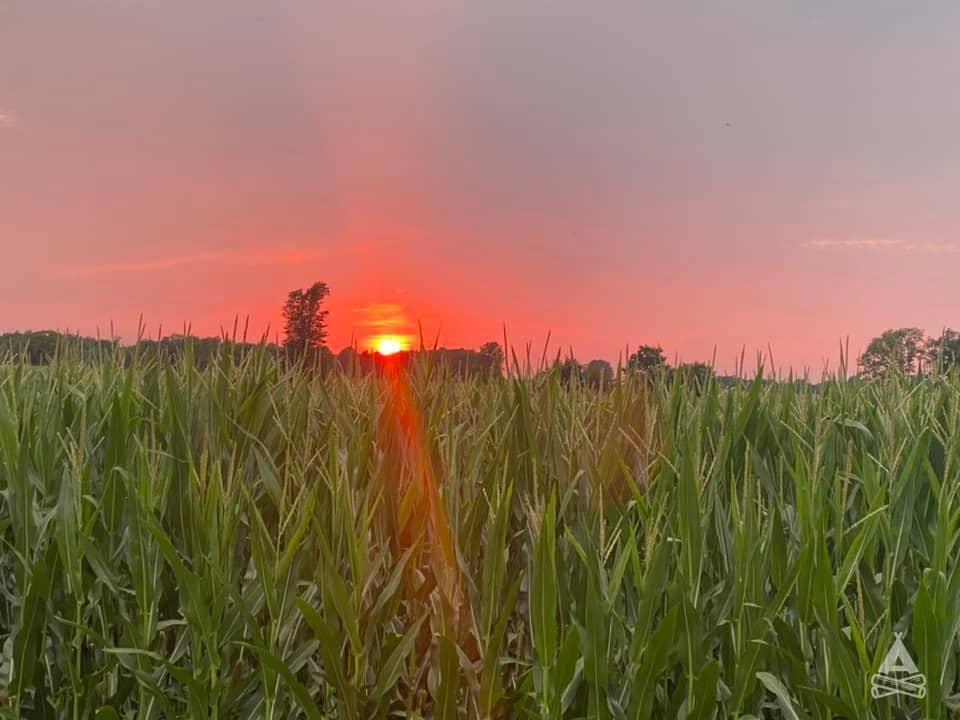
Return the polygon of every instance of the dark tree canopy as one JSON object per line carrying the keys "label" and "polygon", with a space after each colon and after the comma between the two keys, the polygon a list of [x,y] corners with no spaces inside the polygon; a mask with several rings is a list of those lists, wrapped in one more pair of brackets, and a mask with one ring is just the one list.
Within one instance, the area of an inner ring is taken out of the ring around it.
{"label": "dark tree canopy", "polygon": [[283,315],[285,322],[285,338],[284,347],[292,357],[299,358],[309,352],[316,351],[324,346],[326,337],[326,320],[329,312],[321,308],[324,300],[329,294],[328,286],[323,282],[316,282],[306,290],[300,289],[290,292],[283,309]]}
{"label": "dark tree canopy", "polygon": [[927,342],[925,348],[926,359],[930,368],[941,371],[947,371],[954,367],[960,367],[960,333],[948,328],[943,331],[939,337],[930,338]]}
{"label": "dark tree canopy", "polygon": [[479,353],[488,362],[490,371],[497,375],[502,374],[505,354],[499,343],[491,341],[483,344],[479,349]]}
{"label": "dark tree canopy", "polygon": [[860,375],[869,378],[879,378],[892,369],[906,375],[919,374],[923,369],[923,365],[928,345],[922,330],[918,328],[888,329],[880,336],[873,339],[859,359]]}
{"label": "dark tree canopy", "polygon": [[628,363],[629,367],[635,369],[642,371],[654,370],[660,368],[666,367],[666,359],[661,346],[641,345],[629,358]]}
{"label": "dark tree canopy", "polygon": [[613,381],[614,375],[613,369],[610,363],[605,360],[599,359],[594,359],[587,363],[583,369],[583,377],[586,384],[591,387],[597,389],[610,386]]}
{"label": "dark tree canopy", "polygon": [[42,365],[50,362],[60,353],[86,360],[105,355],[109,356],[119,344],[118,340],[107,340],[76,336],[53,331],[26,331],[0,334],[0,361],[10,359],[36,365]]}

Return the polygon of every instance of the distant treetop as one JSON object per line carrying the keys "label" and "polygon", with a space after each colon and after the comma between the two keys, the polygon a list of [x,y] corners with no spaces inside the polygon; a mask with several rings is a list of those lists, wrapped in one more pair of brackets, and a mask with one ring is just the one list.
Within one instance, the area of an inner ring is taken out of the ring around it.
{"label": "distant treetop", "polygon": [[859,359],[858,364],[860,377],[873,379],[881,377],[892,370],[907,376],[924,374],[929,372],[946,371],[953,367],[960,366],[960,334],[951,329],[946,329],[937,337],[928,338],[921,329],[914,327],[889,329],[873,339]]}
{"label": "distant treetop", "polygon": [[628,363],[628,367],[642,371],[647,371],[667,367],[666,358],[660,346],[642,345],[629,358]]}

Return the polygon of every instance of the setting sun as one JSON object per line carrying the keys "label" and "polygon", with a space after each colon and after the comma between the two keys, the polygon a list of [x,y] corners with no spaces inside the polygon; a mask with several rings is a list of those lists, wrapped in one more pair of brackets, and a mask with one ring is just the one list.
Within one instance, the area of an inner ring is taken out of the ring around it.
{"label": "setting sun", "polygon": [[394,336],[381,336],[374,339],[372,344],[377,353],[384,356],[388,356],[408,349],[408,344],[406,340],[400,337]]}

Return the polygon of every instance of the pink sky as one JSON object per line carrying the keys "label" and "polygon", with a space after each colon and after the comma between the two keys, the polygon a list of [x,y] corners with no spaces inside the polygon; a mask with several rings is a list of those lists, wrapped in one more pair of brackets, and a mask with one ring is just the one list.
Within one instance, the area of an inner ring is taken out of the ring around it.
{"label": "pink sky", "polygon": [[960,10],[952,3],[855,2],[802,7],[751,0],[720,12],[716,3],[657,8],[631,3],[515,2],[384,4],[361,13],[354,4],[232,1],[146,3],[86,0],[54,6],[22,0],[0,6],[0,330],[55,328],[133,336],[141,313],[149,328],[212,334],[249,314],[254,331],[278,326],[285,293],[319,279],[330,284],[330,340],[334,349],[381,331],[385,317],[398,319],[394,331],[440,334],[441,345],[475,347],[506,332],[512,343],[572,347],[578,359],[616,358],[627,345],[660,344],[671,358],[708,361],[716,351],[719,367],[771,346],[777,366],[818,370],[837,363],[840,340],[848,336],[854,353],[888,326],[960,327],[959,95],[951,91],[960,62]]}

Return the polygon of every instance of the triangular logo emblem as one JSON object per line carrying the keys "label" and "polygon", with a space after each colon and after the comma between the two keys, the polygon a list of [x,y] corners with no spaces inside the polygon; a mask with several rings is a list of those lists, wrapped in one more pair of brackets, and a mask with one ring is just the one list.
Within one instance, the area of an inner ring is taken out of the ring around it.
{"label": "triangular logo emblem", "polygon": [[873,698],[877,699],[894,695],[904,695],[919,699],[926,696],[926,678],[919,670],[913,659],[907,650],[903,642],[903,633],[895,633],[895,640],[886,655],[877,673],[871,675],[871,694]]}
{"label": "triangular logo emblem", "polygon": [[896,633],[894,642],[884,659],[880,667],[880,672],[885,675],[905,673],[914,674],[918,672],[918,668],[904,645],[902,639],[904,633]]}

